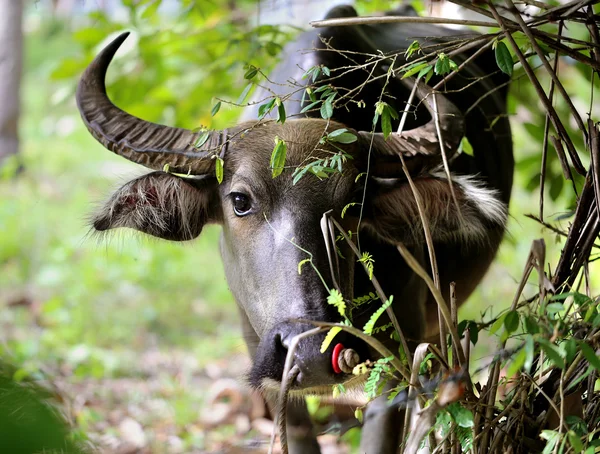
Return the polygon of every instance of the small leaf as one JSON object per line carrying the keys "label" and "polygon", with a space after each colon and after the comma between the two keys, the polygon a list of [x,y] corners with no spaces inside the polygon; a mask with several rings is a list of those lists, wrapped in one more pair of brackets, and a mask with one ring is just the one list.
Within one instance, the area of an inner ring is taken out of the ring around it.
{"label": "small leaf", "polygon": [[492,325],[489,330],[490,334],[495,334],[503,325],[504,327],[504,320],[506,316],[506,312],[496,320]]}
{"label": "small leaf", "polygon": [[510,378],[515,376],[517,372],[519,372],[524,365],[527,358],[527,353],[525,348],[521,348],[512,358],[509,366],[506,372],[506,377]]}
{"label": "small leaf", "polygon": [[358,205],[361,205],[361,203],[357,202],[351,202],[344,206],[341,213],[341,218],[343,219],[346,213],[346,212],[350,207]]}
{"label": "small leaf", "polygon": [[540,328],[537,321],[535,317],[531,316],[526,316],[524,320],[526,332],[529,334],[536,334],[540,332]]}
{"label": "small leaf", "polygon": [[327,298],[327,303],[337,308],[341,316],[345,316],[346,304],[341,293],[336,289],[331,289],[329,294]]}
{"label": "small leaf", "polygon": [[449,60],[449,59],[444,53],[440,53],[434,67],[435,74],[439,75],[443,75],[446,74],[451,71]]}
{"label": "small leaf", "polygon": [[529,372],[532,366],[535,352],[535,345],[533,336],[527,335],[525,339],[524,349],[526,353],[526,360],[524,364],[525,372]]}
{"label": "small leaf", "polygon": [[197,148],[201,148],[207,141],[209,137],[211,131],[205,130],[199,136],[193,145]]}
{"label": "small leaf", "polygon": [[320,101],[314,101],[303,108],[300,113],[304,113],[310,110],[316,106],[316,105],[320,103]]}
{"label": "small leaf", "polygon": [[259,119],[261,119],[265,117],[272,109],[275,104],[275,100],[274,98],[263,104],[259,106],[258,111],[258,115]]}
{"label": "small leaf", "polygon": [[578,343],[584,356],[589,363],[593,367],[598,371],[600,371],[600,358],[590,346],[586,342],[582,341]]}
{"label": "small leaf", "polygon": [[393,295],[389,297],[389,298],[371,317],[368,321],[363,328],[363,332],[366,334],[371,335],[375,326],[375,324],[380,317],[387,308],[392,304],[393,300]]}
{"label": "small leaf", "polygon": [[298,265],[298,274],[301,275],[302,267],[304,264],[310,262],[311,260],[309,257],[308,259],[304,259],[299,262]]}
{"label": "small leaf", "polygon": [[333,113],[333,107],[332,103],[329,98],[322,104],[320,111],[321,117],[324,119],[329,119],[332,117]]}
{"label": "small leaf", "polygon": [[248,80],[250,80],[254,78],[257,74],[258,73],[258,69],[252,65],[251,64],[244,75],[244,78]]}
{"label": "small leaf", "polygon": [[451,404],[446,408],[458,426],[466,428],[473,427],[474,423],[473,413],[468,409],[463,407],[457,402]]}
{"label": "small leaf", "polygon": [[583,445],[580,438],[574,431],[570,430],[568,433],[568,437],[571,447],[573,447],[575,453],[579,453],[583,451]]}
{"label": "small leaf", "polygon": [[354,413],[355,418],[362,424],[363,422],[363,413],[362,408],[356,408],[356,409]]}
{"label": "small leaf", "polygon": [[356,135],[347,131],[347,129],[343,128],[332,132],[327,135],[327,141],[332,142],[346,144],[352,143],[358,140],[357,139]]}
{"label": "small leaf", "polygon": [[334,338],[342,329],[341,327],[333,326],[335,327],[331,327],[324,339],[320,348],[320,353],[323,354],[329,347]]}
{"label": "small leaf", "polygon": [[324,74],[329,77],[330,77],[330,69],[328,67],[324,66],[321,67],[323,74]]}
{"label": "small leaf", "polygon": [[506,315],[504,319],[504,325],[506,330],[509,334],[517,330],[519,325],[519,315],[517,311],[509,311]]}
{"label": "small leaf", "polygon": [[286,114],[285,107],[283,103],[279,103],[278,106],[278,115],[277,122],[284,124],[286,120]]}
{"label": "small leaf", "polygon": [[555,345],[544,338],[538,338],[538,342],[540,346],[550,361],[557,367],[561,369],[565,367],[564,361],[556,345]]}
{"label": "small leaf", "polygon": [[421,50],[420,43],[416,40],[414,40],[407,49],[404,54],[406,59],[410,59],[415,52],[420,52]]}
{"label": "small leaf", "polygon": [[270,41],[266,43],[265,48],[268,54],[273,57],[277,55],[280,50],[281,50],[282,46],[277,43]]}
{"label": "small leaf", "polygon": [[546,312],[550,315],[554,315],[564,310],[564,306],[562,303],[556,302],[554,303],[549,303],[546,307]]}
{"label": "small leaf", "polygon": [[460,152],[461,152],[469,156],[474,156],[473,148],[466,136],[464,136],[461,141],[459,148]]}
{"label": "small leaf", "polygon": [[419,72],[417,76],[417,78],[420,78],[427,75],[428,76],[425,81],[428,82],[428,81],[432,74],[433,76],[433,66],[431,65],[427,65],[426,67],[422,68]]}
{"label": "small leaf", "polygon": [[431,69],[431,64],[430,66],[427,62],[423,62],[421,63],[413,64],[407,68],[406,72],[402,75],[402,79],[409,77],[417,73],[419,73],[423,71],[428,68]]}
{"label": "small leaf", "polygon": [[496,60],[497,64],[501,71],[510,76],[512,75],[514,63],[512,57],[508,48],[503,41],[499,41],[496,46],[495,53]]}
{"label": "small leaf", "polygon": [[242,92],[236,103],[237,104],[243,104],[248,94],[252,88],[253,87],[253,83],[248,83]]}
{"label": "small leaf", "polygon": [[276,136],[275,141],[275,145],[271,157],[270,162],[270,166],[272,170],[272,177],[275,178],[281,174],[284,169],[287,151],[287,146],[284,140],[283,140]]}
{"label": "small leaf", "polygon": [[215,165],[215,172],[218,183],[221,184],[223,180],[223,176],[224,172],[223,167],[223,159],[217,157]]}
{"label": "small leaf", "polygon": [[221,107],[221,101],[218,101],[213,107],[211,111],[211,116],[213,116],[213,117],[217,114]]}
{"label": "small leaf", "polygon": [[569,363],[573,361],[577,353],[577,343],[575,339],[571,338],[562,344],[566,353],[566,362]]}

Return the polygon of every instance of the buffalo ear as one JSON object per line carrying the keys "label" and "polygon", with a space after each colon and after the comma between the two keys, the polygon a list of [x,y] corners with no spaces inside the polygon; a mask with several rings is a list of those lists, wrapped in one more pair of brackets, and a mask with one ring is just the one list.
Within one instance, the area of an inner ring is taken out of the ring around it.
{"label": "buffalo ear", "polygon": [[117,228],[126,227],[163,239],[175,241],[191,240],[199,235],[207,222],[216,222],[220,218],[219,211],[217,183],[213,178],[191,179],[184,179],[165,172],[154,172],[132,180],[117,190],[92,219],[93,226],[98,232]]}
{"label": "buffalo ear", "polygon": [[[465,176],[453,176],[452,180],[456,200],[453,199],[449,184],[444,174],[432,174],[414,178],[414,184],[419,194],[433,240],[442,243],[454,243],[459,242],[466,245],[486,243],[493,237],[492,232],[505,225],[507,217],[507,207],[500,199],[498,192],[485,186],[474,178]],[[377,183],[373,186],[367,202],[365,224],[384,240],[394,243],[402,242],[408,245],[423,244],[425,240],[423,226],[416,201],[412,190],[406,181],[397,180],[393,183]]]}

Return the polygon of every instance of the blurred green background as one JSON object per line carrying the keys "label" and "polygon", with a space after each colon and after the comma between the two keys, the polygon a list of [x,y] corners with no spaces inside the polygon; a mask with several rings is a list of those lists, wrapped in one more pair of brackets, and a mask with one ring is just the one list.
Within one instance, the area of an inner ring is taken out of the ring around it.
{"label": "blurred green background", "polygon": [[[127,30],[134,32],[112,65],[108,81],[109,93],[117,105],[145,119],[185,127],[219,127],[233,123],[241,110],[224,104],[217,116],[210,116],[216,98],[236,100],[246,84],[243,66],[248,63],[267,70],[274,65],[282,45],[299,31],[292,26],[257,26],[255,1],[180,1],[170,12],[161,12],[159,0],[124,0],[118,15],[100,10],[67,14],[54,13],[49,2],[27,2],[24,19],[25,55],[22,85],[21,154],[4,162],[0,170],[0,359],[16,366],[12,375],[18,380],[33,379],[49,382],[64,399],[66,416],[77,425],[76,436],[109,447],[123,440],[130,418],[140,426],[146,452],[170,452],[215,451],[231,444],[233,434],[246,441],[254,437],[259,429],[248,432],[234,423],[211,428],[202,422],[211,384],[224,377],[241,378],[248,363],[238,324],[237,309],[227,288],[218,251],[219,227],[207,227],[198,240],[185,244],[156,241],[124,232],[102,239],[90,235],[86,217],[117,185],[145,171],[103,149],[82,126],[73,98],[78,77],[95,54],[115,33]],[[538,212],[538,187],[543,116],[518,67],[510,101],[517,167],[508,234],[496,261],[480,287],[461,311],[461,317],[482,320],[497,314],[511,303],[533,239],[545,237],[549,262],[555,266],[560,248],[559,238],[523,215]],[[569,219],[556,220],[573,208],[573,192],[564,182],[552,150],[545,212],[548,221],[567,228]],[[562,73],[579,109],[585,113],[589,94],[589,71],[569,63]],[[474,357],[480,365],[493,352],[494,341],[482,339]],[[362,11],[384,8],[392,2],[357,2]],[[599,267],[595,263],[590,269],[594,289],[600,284]]]}

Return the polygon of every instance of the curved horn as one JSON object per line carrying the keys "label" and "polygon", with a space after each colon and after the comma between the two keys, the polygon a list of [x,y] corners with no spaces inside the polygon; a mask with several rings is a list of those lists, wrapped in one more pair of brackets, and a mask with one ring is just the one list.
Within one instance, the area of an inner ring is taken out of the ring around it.
{"label": "curved horn", "polygon": [[105,77],[108,67],[116,52],[128,36],[129,32],[122,34],[104,48],[87,68],[80,80],[77,88],[76,99],[79,111],[88,130],[106,148],[127,159],[155,170],[162,170],[167,163],[171,171],[178,173],[188,173],[194,175],[201,175],[209,173],[214,169],[214,154],[224,154],[227,130],[210,132],[207,140],[200,147],[195,146],[201,134],[185,129],[165,126],[146,121],[129,114],[114,105],[107,96],[105,84]]}
{"label": "curved horn", "polygon": [[[360,131],[359,136],[365,146],[371,146],[375,156],[375,164],[372,175],[383,176],[390,176],[402,174],[402,167],[397,156],[402,155],[410,171],[414,173],[437,166],[442,161],[441,148],[436,123],[436,117],[439,118],[440,133],[443,140],[444,150],[447,159],[451,158],[456,154],[465,130],[463,113],[447,98],[423,83],[416,82],[417,95],[424,103],[431,116],[431,120],[423,126],[400,133],[392,133],[386,141],[383,134]],[[406,84],[410,82],[406,80],[402,81]]]}

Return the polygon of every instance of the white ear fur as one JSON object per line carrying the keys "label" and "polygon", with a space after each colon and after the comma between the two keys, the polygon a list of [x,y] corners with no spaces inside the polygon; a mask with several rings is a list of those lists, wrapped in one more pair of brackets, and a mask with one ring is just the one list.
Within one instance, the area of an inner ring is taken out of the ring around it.
{"label": "white ear fur", "polygon": [[[487,188],[475,178],[470,176],[451,176],[456,201],[453,197],[445,173],[436,173],[425,177],[419,177],[414,180],[433,240],[437,242],[459,242],[468,245],[486,243],[490,231],[504,226],[507,218],[507,206],[499,199],[497,191]],[[372,214],[366,221],[366,227],[371,228],[378,235],[387,241],[409,244],[421,244],[425,242],[423,226],[414,194],[407,182],[392,188],[382,189],[371,202]]]}

